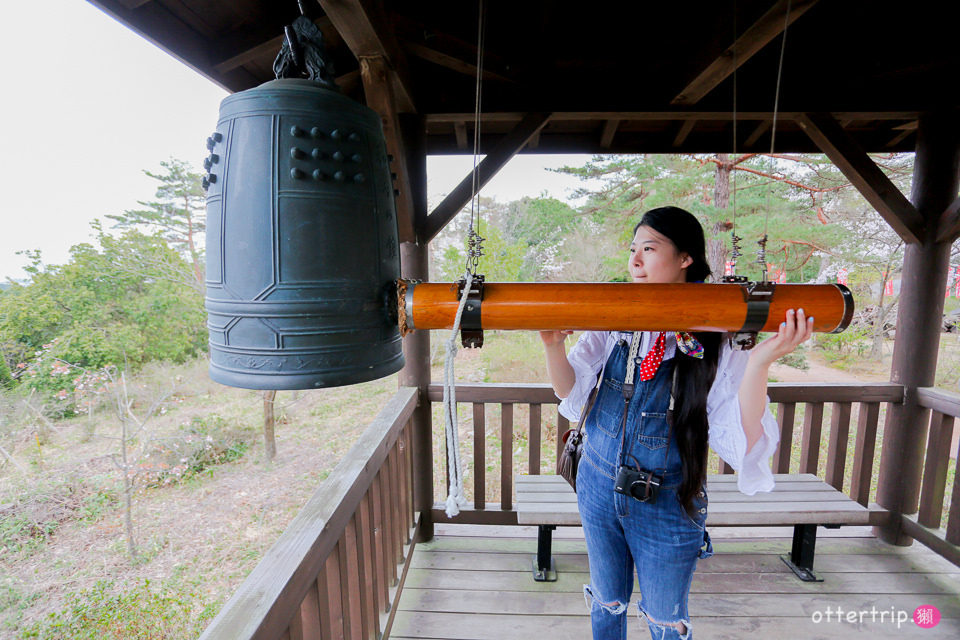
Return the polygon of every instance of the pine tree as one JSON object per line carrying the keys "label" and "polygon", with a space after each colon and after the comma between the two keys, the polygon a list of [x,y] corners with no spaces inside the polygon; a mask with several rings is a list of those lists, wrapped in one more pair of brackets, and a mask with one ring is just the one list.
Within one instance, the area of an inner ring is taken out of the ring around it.
{"label": "pine tree", "polygon": [[202,175],[193,171],[190,163],[172,158],[160,163],[165,172],[155,174],[144,170],[146,175],[160,182],[155,195],[156,200],[148,202],[138,201],[145,209],[127,211],[121,215],[106,215],[116,222],[113,228],[144,230],[148,233],[161,232],[165,240],[191,264],[197,284],[202,288],[204,280],[203,251],[201,247],[201,236],[205,231],[205,196],[201,186]]}

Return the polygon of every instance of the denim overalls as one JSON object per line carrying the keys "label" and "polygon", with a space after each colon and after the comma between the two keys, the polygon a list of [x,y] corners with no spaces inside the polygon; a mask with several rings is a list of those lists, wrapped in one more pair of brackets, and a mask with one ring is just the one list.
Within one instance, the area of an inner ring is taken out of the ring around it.
{"label": "denim overalls", "polygon": [[[637,603],[640,614],[647,616],[651,636],[656,640],[664,638],[692,638],[687,608],[688,596],[697,560],[713,556],[712,543],[705,527],[708,500],[705,486],[694,501],[695,517],[687,515],[676,494],[682,480],[681,461],[675,437],[670,437],[667,419],[674,363],[681,354],[662,362],[653,378],[643,382],[635,375],[635,391],[628,408],[625,435],[620,435],[624,406],[623,388],[630,345],[622,339],[609,356],[595,403],[585,422],[586,439],[577,477],[577,499],[588,551],[591,584],[583,588],[590,609],[594,640],[626,639],[626,611],[634,586],[634,568],[639,579],[640,599]],[[620,465],[622,437],[626,452],[636,458],[627,460],[664,477],[656,502],[642,502],[614,491],[615,476]],[[681,622],[688,628],[682,637],[677,627],[658,623]]]}

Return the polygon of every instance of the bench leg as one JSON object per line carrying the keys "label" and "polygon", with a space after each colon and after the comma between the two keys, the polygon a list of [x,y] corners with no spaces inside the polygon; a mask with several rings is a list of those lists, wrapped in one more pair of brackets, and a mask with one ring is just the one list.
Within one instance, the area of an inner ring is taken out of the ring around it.
{"label": "bench leg", "polygon": [[538,530],[538,541],[537,554],[533,559],[533,570],[534,580],[540,582],[551,582],[557,580],[557,574],[554,560],[552,556],[552,531],[556,529],[556,525],[539,525]]}
{"label": "bench leg", "polygon": [[816,539],[816,530],[818,525],[814,524],[795,524],[791,553],[789,557],[781,556],[782,559],[801,580],[819,582],[824,580],[813,573],[813,567]]}

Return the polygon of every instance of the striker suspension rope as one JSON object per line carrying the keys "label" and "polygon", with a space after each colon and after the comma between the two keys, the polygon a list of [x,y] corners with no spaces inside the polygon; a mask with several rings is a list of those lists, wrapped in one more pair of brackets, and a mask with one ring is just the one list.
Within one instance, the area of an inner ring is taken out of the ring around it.
{"label": "striker suspension rope", "polygon": [[446,352],[444,366],[443,402],[444,408],[448,474],[450,483],[448,496],[446,500],[446,515],[451,518],[459,514],[460,508],[467,503],[464,494],[462,463],[460,453],[455,385],[454,361],[458,349],[457,340],[462,315],[474,276],[468,271],[450,336],[446,343]]}
{"label": "striker suspension rope", "polygon": [[458,349],[457,341],[462,315],[482,253],[482,238],[479,234],[480,224],[478,182],[478,161],[479,149],[483,59],[485,32],[485,22],[484,1],[479,0],[477,68],[472,183],[474,196],[471,200],[470,220],[464,285],[449,340],[445,344],[443,396],[449,489],[445,504],[447,517],[454,518],[467,503],[464,491],[463,470],[460,449],[458,420],[455,387],[454,361]]}

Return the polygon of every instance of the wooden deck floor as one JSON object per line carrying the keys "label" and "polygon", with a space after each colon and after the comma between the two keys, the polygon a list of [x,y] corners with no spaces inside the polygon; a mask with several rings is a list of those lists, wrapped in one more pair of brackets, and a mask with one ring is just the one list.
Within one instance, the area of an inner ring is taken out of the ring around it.
{"label": "wooden deck floor", "polygon": [[[692,586],[689,605],[694,638],[715,640],[753,637],[769,639],[912,638],[957,640],[960,636],[960,569],[917,543],[910,547],[893,547],[873,538],[868,527],[847,527],[837,530],[818,529],[815,569],[825,582],[805,583],[796,578],[779,557],[789,552],[792,528],[709,527],[716,555],[699,563]],[[415,639],[482,640],[583,640],[590,638],[589,618],[581,586],[590,580],[581,528],[559,528],[554,535],[554,551],[559,578],[555,583],[537,583],[532,580],[531,564],[536,545],[536,527],[489,527],[437,524],[435,541],[416,547],[390,635],[392,640]],[[939,624],[929,630],[915,626],[911,616],[920,605],[935,605],[943,616]],[[646,622],[636,622],[634,606],[628,639],[649,639]],[[837,609],[857,612],[857,622],[838,621]],[[899,612],[905,612],[910,619],[897,625]],[[816,611],[823,617],[815,623]]]}

